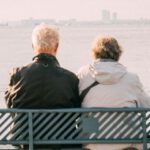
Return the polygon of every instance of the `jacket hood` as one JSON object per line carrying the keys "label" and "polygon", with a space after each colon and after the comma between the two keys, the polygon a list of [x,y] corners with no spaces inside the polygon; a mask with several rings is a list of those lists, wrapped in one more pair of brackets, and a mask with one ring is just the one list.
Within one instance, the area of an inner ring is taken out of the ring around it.
{"label": "jacket hood", "polygon": [[117,62],[107,61],[103,61],[97,60],[91,65],[90,66],[90,73],[95,80],[101,84],[113,84],[119,82],[121,78],[125,75],[127,71],[126,72],[126,67],[125,67],[119,63]]}

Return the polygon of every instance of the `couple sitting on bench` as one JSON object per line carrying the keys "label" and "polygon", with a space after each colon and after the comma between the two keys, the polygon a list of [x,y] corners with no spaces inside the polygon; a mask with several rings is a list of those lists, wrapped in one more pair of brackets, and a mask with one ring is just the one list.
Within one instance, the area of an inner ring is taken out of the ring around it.
{"label": "couple sitting on bench", "polygon": [[[122,53],[121,47],[119,45],[116,39],[112,37],[107,37],[97,38],[92,48],[92,55],[94,60],[92,64],[83,67],[78,71],[77,76],[73,73],[61,67],[56,57],[57,51],[59,44],[59,35],[56,27],[53,27],[45,24],[41,24],[36,27],[33,31],[32,36],[32,46],[34,51],[36,55],[33,59],[32,63],[22,67],[14,68],[11,73],[10,82],[9,86],[5,94],[5,98],[6,102],[8,108],[16,108],[23,109],[21,108],[32,109],[43,109],[66,108],[94,107],[150,107],[150,99],[145,93],[142,88],[142,86],[137,75],[128,72],[124,66],[118,62],[119,59]],[[141,149],[142,146],[139,144],[121,144],[117,145],[113,144],[90,144],[83,146],[93,150],[122,150],[128,147],[131,147]],[[72,145],[44,145],[40,148],[50,148],[58,150],[62,148],[67,148]],[[81,145],[77,145],[77,147],[81,147]],[[27,148],[25,145],[23,147]]]}

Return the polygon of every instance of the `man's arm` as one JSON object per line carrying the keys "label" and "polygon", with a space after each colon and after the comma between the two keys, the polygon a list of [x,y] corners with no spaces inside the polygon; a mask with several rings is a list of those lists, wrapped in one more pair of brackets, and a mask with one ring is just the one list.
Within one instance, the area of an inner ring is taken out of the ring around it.
{"label": "man's arm", "polygon": [[79,84],[79,80],[75,74],[72,76],[72,82],[71,83],[73,88],[74,98],[73,99],[74,107],[79,108],[81,107],[81,102],[82,104],[79,94],[79,86],[78,88]]}
{"label": "man's arm", "polygon": [[14,68],[10,73],[10,81],[7,89],[6,90],[5,95],[5,99],[6,105],[8,108],[12,108],[13,102],[12,103],[12,98],[14,94],[14,84],[15,86],[17,79],[16,81],[17,77],[17,69]]}
{"label": "man's arm", "polygon": [[77,78],[75,89],[75,93],[77,102],[76,107],[79,108],[81,107],[81,103],[82,103],[79,93],[79,80]]}

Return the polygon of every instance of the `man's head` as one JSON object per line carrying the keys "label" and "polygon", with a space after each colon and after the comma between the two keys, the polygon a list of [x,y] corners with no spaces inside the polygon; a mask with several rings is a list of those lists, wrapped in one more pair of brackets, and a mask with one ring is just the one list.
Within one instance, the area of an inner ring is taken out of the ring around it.
{"label": "man's head", "polygon": [[92,50],[93,55],[95,59],[112,59],[116,61],[118,61],[122,53],[121,47],[120,46],[115,38],[107,36],[108,37],[100,37],[95,40]]}
{"label": "man's head", "polygon": [[56,54],[59,43],[59,35],[56,27],[45,24],[41,24],[37,26],[33,29],[32,36],[32,46],[36,54],[45,53],[47,53],[55,56]]}

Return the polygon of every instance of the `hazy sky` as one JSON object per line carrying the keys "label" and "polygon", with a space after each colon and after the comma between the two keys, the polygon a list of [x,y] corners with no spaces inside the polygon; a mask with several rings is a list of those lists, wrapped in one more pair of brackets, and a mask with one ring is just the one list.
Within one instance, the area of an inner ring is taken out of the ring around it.
{"label": "hazy sky", "polygon": [[150,20],[150,0],[0,0],[0,21],[13,20],[32,18],[52,18],[57,20],[62,19],[66,19],[75,18],[79,20],[92,20],[101,19],[101,10],[106,9],[111,11],[109,12],[117,12],[118,14],[118,18],[127,19],[135,19],[143,18],[147,19],[148,17]]}

